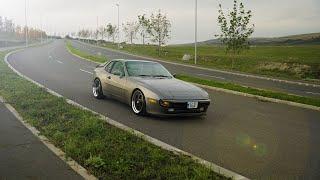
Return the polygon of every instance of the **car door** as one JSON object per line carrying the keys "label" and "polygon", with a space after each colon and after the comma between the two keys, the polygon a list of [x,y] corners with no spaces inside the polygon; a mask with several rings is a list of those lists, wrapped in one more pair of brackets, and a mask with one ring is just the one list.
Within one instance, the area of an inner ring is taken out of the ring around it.
{"label": "car door", "polygon": [[126,77],[123,63],[120,61],[115,61],[110,72],[109,82],[110,93],[114,96],[120,100],[124,100],[125,98],[125,93]]}
{"label": "car door", "polygon": [[104,69],[103,74],[101,77],[102,86],[104,94],[111,94],[111,87],[110,89],[111,81],[111,70],[115,62],[113,61],[112,61],[106,65]]}

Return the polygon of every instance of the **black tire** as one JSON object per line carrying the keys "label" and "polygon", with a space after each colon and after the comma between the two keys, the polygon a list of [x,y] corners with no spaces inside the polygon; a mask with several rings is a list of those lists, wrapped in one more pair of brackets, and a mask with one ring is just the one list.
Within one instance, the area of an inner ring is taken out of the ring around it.
{"label": "black tire", "polygon": [[131,100],[131,108],[134,114],[135,113],[137,115],[141,116],[146,115],[146,103],[144,94],[139,90],[135,90],[132,95]]}
{"label": "black tire", "polygon": [[103,99],[104,97],[102,89],[101,83],[99,79],[95,79],[92,86],[92,90],[93,96],[97,99]]}

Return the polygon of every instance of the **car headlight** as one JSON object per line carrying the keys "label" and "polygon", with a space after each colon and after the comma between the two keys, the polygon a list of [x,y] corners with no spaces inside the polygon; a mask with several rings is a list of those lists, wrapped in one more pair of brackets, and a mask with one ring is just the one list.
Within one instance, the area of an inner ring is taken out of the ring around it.
{"label": "car headlight", "polygon": [[158,100],[152,98],[148,98],[148,102],[151,104],[157,104]]}

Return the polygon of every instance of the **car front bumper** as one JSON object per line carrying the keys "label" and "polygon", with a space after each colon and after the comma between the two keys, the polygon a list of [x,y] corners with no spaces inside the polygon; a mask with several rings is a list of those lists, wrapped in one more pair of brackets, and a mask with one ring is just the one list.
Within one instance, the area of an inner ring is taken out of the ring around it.
{"label": "car front bumper", "polygon": [[[169,107],[165,107],[161,106],[159,102],[155,103],[151,103],[147,102],[147,107],[146,109],[147,113],[155,115],[168,116],[198,116],[205,115],[209,106],[212,102],[209,100],[165,100],[170,102],[170,106]],[[188,109],[187,106],[188,102],[192,102],[197,101],[198,103],[198,107],[193,109]]]}

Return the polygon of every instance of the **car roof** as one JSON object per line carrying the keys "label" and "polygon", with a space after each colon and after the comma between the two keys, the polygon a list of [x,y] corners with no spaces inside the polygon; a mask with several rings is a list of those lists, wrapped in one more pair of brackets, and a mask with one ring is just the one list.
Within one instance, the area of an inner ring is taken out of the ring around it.
{"label": "car roof", "polygon": [[128,62],[144,62],[157,63],[157,62],[145,60],[138,60],[124,59],[115,59],[111,61],[115,61]]}

